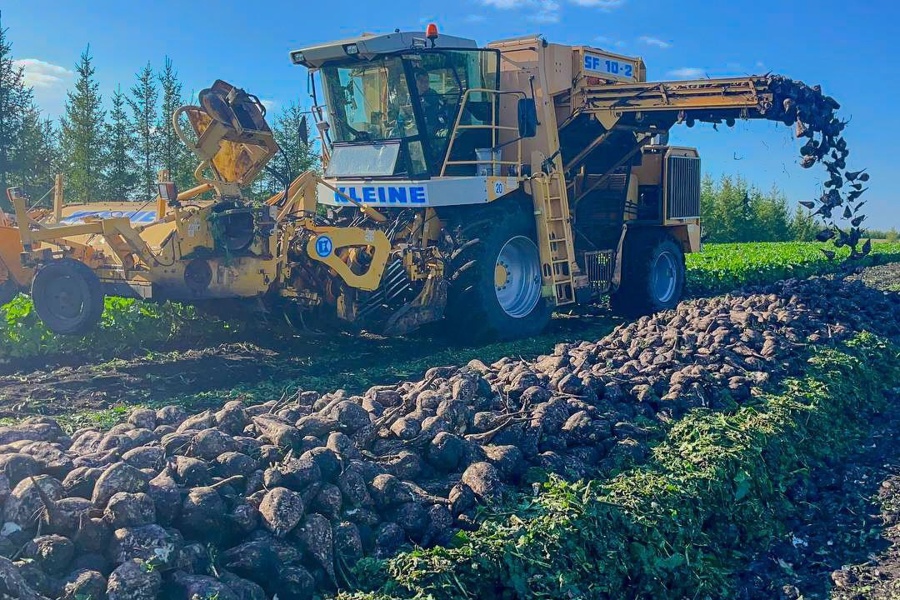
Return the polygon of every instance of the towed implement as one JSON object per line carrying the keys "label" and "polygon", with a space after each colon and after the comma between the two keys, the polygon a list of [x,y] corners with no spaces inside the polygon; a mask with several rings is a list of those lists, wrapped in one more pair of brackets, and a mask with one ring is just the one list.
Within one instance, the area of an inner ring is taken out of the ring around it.
{"label": "towed implement", "polygon": [[[668,130],[680,123],[710,122],[731,125],[738,119],[766,119],[794,126],[806,138],[803,167],[833,156],[841,169],[846,156],[836,102],[804,84],[776,76],[648,83],[644,61],[590,47],[552,44],[537,36],[498,41],[481,48],[473,40],[439,35],[431,25],[426,32],[367,35],[292,51],[291,62],[308,68],[313,94],[312,113],[321,142],[323,173],[304,172],[265,202],[252,203],[243,192],[279,150],[257,98],[220,81],[200,94],[199,105],[182,107],[172,116],[180,137],[201,161],[195,173],[199,186],[182,194],[163,181],[154,217],[143,224],[126,217],[87,216],[76,224],[46,225],[29,218],[24,197],[13,194],[26,267],[35,269],[32,291],[36,312],[52,330],[80,334],[97,324],[105,294],[194,302],[225,299],[249,300],[307,323],[335,322],[387,335],[405,334],[431,322],[446,321],[448,332],[472,340],[512,338],[541,332],[554,309],[592,302],[609,293],[613,309],[634,315],[670,308],[680,300],[685,282],[684,254],[700,250],[700,160],[696,149],[668,146]],[[191,200],[211,189],[214,200]],[[192,125],[182,131],[182,116]]]}

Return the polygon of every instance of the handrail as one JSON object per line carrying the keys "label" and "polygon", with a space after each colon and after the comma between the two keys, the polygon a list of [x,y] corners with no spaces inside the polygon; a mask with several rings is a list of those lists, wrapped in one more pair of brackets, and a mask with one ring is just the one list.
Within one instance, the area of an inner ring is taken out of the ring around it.
{"label": "handrail", "polygon": [[[487,129],[491,131],[491,150],[497,147],[499,142],[499,135],[501,131],[513,131],[518,132],[518,127],[499,125],[498,103],[499,95],[506,93],[496,89],[480,88],[470,88],[464,92],[451,134],[440,173],[444,177],[448,166],[455,165],[482,165],[486,161],[472,160],[450,160],[454,145],[460,131],[464,130]],[[462,125],[462,119],[467,103],[473,93],[482,93],[497,96],[491,103],[491,114],[492,118],[490,124],[469,125]],[[490,163],[492,174],[495,167],[503,165],[521,165],[522,157],[521,139],[516,139],[517,151],[517,161],[494,160],[492,151]]]}

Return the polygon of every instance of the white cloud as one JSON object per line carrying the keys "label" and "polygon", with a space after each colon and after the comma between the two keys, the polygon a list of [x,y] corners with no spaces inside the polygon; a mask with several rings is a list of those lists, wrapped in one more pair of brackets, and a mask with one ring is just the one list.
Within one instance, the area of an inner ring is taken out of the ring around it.
{"label": "white cloud", "polygon": [[625,4],[625,0],[569,0],[573,3],[580,6],[600,8],[602,10],[611,10],[619,8]]}
{"label": "white cloud", "polygon": [[74,79],[74,72],[61,66],[35,58],[27,58],[14,61],[14,66],[23,68],[25,84],[33,88],[35,102],[48,117],[55,118],[61,115],[64,111],[65,102],[67,89]]}
{"label": "white cloud", "polygon": [[608,48],[612,47],[621,48],[625,47],[627,45],[625,41],[621,40],[617,40],[606,36],[597,36],[594,40],[598,45],[604,46]]}
{"label": "white cloud", "polygon": [[271,99],[260,99],[261,104],[264,106],[267,112],[271,112],[276,109],[279,105],[278,101]]}
{"label": "white cloud", "polygon": [[538,0],[537,5],[537,12],[529,16],[530,20],[540,23],[553,23],[558,22],[560,18],[559,11],[560,7],[559,3],[554,0]]}
{"label": "white cloud", "polygon": [[37,59],[31,58],[16,60],[13,63],[16,68],[20,67],[24,69],[24,80],[26,85],[35,88],[50,88],[58,86],[65,86],[72,78],[75,73],[61,66]]}
{"label": "white cloud", "polygon": [[668,75],[680,79],[696,79],[705,78],[706,70],[701,68],[689,67],[685,67],[677,69],[668,72]]}
{"label": "white cloud", "polygon": [[501,10],[507,10],[515,8],[523,10],[529,20],[540,23],[554,23],[559,21],[559,15],[560,5],[558,1],[554,0],[481,0],[482,4]]}
{"label": "white cloud", "polygon": [[672,44],[659,38],[645,35],[640,37],[639,40],[643,44],[657,47],[661,49],[666,49],[671,48]]}
{"label": "white cloud", "polygon": [[[501,10],[519,9],[532,21],[542,23],[554,23],[560,20],[561,1],[557,0],[480,0],[482,5]],[[568,3],[583,7],[598,8],[605,11],[609,11],[621,7],[626,0],[567,0]]]}

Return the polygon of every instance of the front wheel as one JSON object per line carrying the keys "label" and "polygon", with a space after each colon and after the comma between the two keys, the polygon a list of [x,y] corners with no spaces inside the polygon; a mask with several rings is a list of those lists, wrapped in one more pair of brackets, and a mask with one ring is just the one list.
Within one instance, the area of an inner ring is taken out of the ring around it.
{"label": "front wheel", "polygon": [[65,335],[78,335],[86,333],[92,329],[99,323],[104,305],[104,295],[100,280],[92,270],[84,264],[74,259],[64,258],[47,263],[38,269],[33,278],[31,292],[35,311],[45,325],[54,333]]}
{"label": "front wheel", "polygon": [[542,284],[540,254],[535,238],[533,217],[525,210],[504,203],[504,206],[460,211],[456,240],[460,248],[452,257],[446,316],[451,334],[461,341],[482,343],[489,341],[516,339],[537,334],[546,328],[552,315],[551,305],[542,295]]}
{"label": "front wheel", "polygon": [[19,287],[9,274],[8,278],[0,284],[0,306],[4,306],[13,300],[19,294]]}
{"label": "front wheel", "polygon": [[685,282],[685,260],[681,245],[669,234],[659,231],[636,231],[626,237],[624,250],[620,288],[610,296],[610,304],[613,311],[630,317],[634,317],[674,308],[682,298]]}

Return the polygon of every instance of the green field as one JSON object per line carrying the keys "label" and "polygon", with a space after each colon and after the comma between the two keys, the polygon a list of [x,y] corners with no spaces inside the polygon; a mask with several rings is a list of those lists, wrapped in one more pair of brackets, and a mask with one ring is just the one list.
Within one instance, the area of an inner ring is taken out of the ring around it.
{"label": "green field", "polygon": [[[842,266],[841,259],[849,254],[848,248],[836,249],[835,260],[829,260],[822,251],[825,246],[817,243],[799,242],[777,243],[713,244],[706,245],[701,253],[686,255],[689,293],[696,295],[723,293],[745,285],[765,284],[788,278],[803,278],[815,275],[835,272]],[[862,264],[870,265],[900,261],[900,243],[874,243],[871,255]]]}

